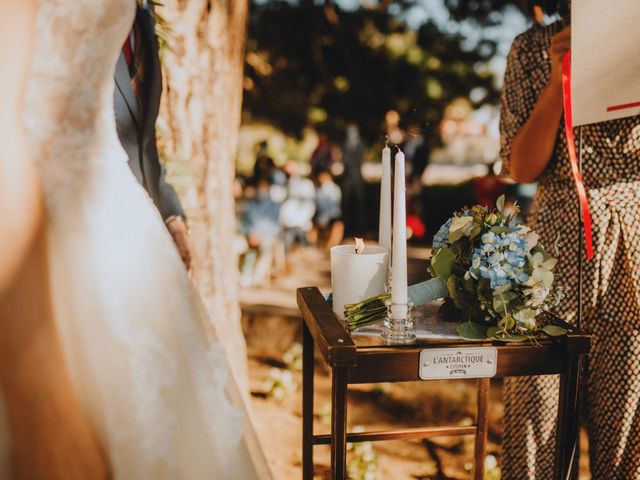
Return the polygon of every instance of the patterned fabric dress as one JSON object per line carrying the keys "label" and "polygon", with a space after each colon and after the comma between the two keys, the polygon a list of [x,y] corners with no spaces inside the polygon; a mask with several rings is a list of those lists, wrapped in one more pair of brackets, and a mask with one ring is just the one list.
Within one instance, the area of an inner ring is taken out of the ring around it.
{"label": "patterned fabric dress", "polygon": [[[593,351],[586,366],[583,398],[589,436],[591,469],[594,480],[640,480],[640,416],[637,412],[640,401],[640,116],[583,126],[583,175],[592,215],[595,257],[588,263],[584,257],[583,327],[593,334]],[[558,376],[511,378],[505,382],[505,419],[503,480],[552,479],[558,391]],[[544,245],[559,257],[557,280],[568,296],[556,313],[569,321],[574,321],[577,313],[578,244],[579,236],[577,195],[572,179],[562,120],[558,127],[558,134],[553,157],[541,177],[529,220],[530,225],[540,234]],[[535,26],[514,40],[508,59],[501,105],[501,155],[508,173],[510,149],[513,139],[527,121],[550,74],[550,58],[548,53],[551,37],[562,29],[562,22],[546,26]]]}

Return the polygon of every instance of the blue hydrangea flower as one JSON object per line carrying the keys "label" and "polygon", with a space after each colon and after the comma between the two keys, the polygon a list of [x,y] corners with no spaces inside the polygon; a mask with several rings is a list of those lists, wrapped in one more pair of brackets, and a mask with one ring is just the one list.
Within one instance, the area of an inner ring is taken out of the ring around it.
{"label": "blue hydrangea flower", "polygon": [[500,233],[488,232],[482,235],[480,244],[475,249],[471,258],[471,275],[477,278],[478,276],[489,280],[491,289],[495,289],[508,284],[516,284],[521,285],[530,278],[523,270],[527,263],[528,247],[525,232],[517,229],[511,232]]}
{"label": "blue hydrangea flower", "polygon": [[[449,239],[450,228],[453,220],[456,217],[450,217],[446,223],[442,225],[438,231],[434,236],[432,245],[434,249],[436,249],[450,246]],[[467,217],[473,215],[472,210],[467,209],[459,213],[460,216]]]}
{"label": "blue hydrangea flower", "polygon": [[453,220],[453,217],[448,219],[446,223],[442,225],[438,231],[435,235],[433,239],[433,248],[436,249],[450,246],[448,241],[451,224]]}

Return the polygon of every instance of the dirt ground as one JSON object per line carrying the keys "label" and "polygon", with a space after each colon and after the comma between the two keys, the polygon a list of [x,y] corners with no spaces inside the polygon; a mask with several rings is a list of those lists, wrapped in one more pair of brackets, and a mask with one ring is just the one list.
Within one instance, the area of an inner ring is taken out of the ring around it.
{"label": "dirt ground", "polygon": [[[241,297],[244,330],[247,336],[254,422],[276,480],[297,480],[301,478],[301,391],[300,318],[295,301],[295,289],[304,286],[317,286],[324,291],[330,291],[329,257],[327,252],[313,248],[300,248],[291,255],[288,273],[273,280],[269,286],[242,290]],[[470,425],[475,417],[476,381],[468,380],[366,385],[350,387],[348,413],[350,430],[376,430],[433,425]],[[424,441],[395,441],[353,446],[349,452],[350,479],[358,480],[447,480],[471,478],[473,446],[473,436],[461,437],[442,437]],[[500,442],[502,431],[502,416],[501,381],[493,380],[492,385],[486,480],[500,480]],[[331,377],[320,359],[316,359],[315,408],[315,433],[329,433]],[[411,283],[423,280],[429,249],[409,248],[409,275]],[[328,447],[321,446],[314,449],[315,479],[328,479],[330,460]],[[589,480],[586,450],[586,441],[582,441],[580,480]]]}

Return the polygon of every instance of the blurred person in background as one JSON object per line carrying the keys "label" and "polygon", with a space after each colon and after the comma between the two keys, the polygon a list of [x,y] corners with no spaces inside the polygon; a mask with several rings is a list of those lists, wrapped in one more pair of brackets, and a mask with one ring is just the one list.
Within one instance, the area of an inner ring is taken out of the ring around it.
{"label": "blurred person in background", "polygon": [[259,143],[257,150],[256,158],[253,169],[252,177],[251,179],[253,184],[257,183],[258,179],[266,178],[272,181],[273,171],[275,168],[275,162],[268,154],[268,142],[264,140]]}
{"label": "blurred person in background", "polygon": [[410,183],[416,183],[421,186],[421,178],[428,163],[429,155],[429,149],[424,139],[421,128],[419,123],[412,123],[407,127],[406,140],[402,148],[408,161],[407,172]]}
{"label": "blurred person in background", "polygon": [[312,176],[315,180],[320,173],[321,172],[326,171],[330,172],[335,160],[331,142],[327,133],[320,131],[318,134],[318,143],[310,159],[310,164],[312,172]]}
{"label": "blurred person in background", "polygon": [[385,113],[384,127],[388,140],[389,145],[398,145],[402,144],[405,138],[405,133],[400,127],[400,114],[395,110],[390,110]]}
{"label": "blurred person in background", "polygon": [[344,168],[340,181],[342,193],[342,209],[344,217],[345,231],[348,235],[362,236],[362,231],[364,227],[364,213],[365,191],[364,180],[362,176],[362,164],[365,156],[366,146],[360,135],[359,127],[355,124],[349,124],[346,130],[346,137],[342,147],[342,161]]}
{"label": "blurred person in background", "polygon": [[300,168],[298,164],[290,160],[285,166],[285,172],[288,176],[287,194],[287,198],[282,205],[280,215],[280,221],[284,231],[284,243],[285,253],[288,254],[295,243],[303,245],[307,243],[308,236],[313,226],[313,218],[316,212],[315,187],[313,183],[310,179],[302,177],[299,172]]}
{"label": "blurred person in background", "polygon": [[421,128],[419,123],[413,122],[408,125],[405,136],[406,140],[402,147],[406,160],[407,189],[406,193],[407,199],[407,222],[409,238],[418,240],[424,238],[426,234],[426,227],[424,223],[423,198],[423,188],[422,177],[428,163],[429,151],[423,136]]}
{"label": "blurred person in background", "polygon": [[269,282],[272,272],[272,268],[282,241],[281,235],[282,231],[280,223],[280,205],[271,198],[271,183],[269,178],[259,178],[255,187],[255,196],[246,201],[242,215],[242,227],[247,241],[248,249],[244,257],[241,269],[241,283],[242,287],[259,286]]}
{"label": "blurred person in background", "polygon": [[270,194],[272,198],[276,203],[280,204],[286,199],[286,191],[287,177],[283,170],[276,165],[273,159],[268,153],[268,142],[264,140],[258,145],[258,151],[250,182],[254,187],[263,179],[267,179],[271,185],[270,190]]}
{"label": "blurred person in background", "polygon": [[314,226],[310,236],[316,244],[320,236],[326,236],[327,239],[325,244],[327,248],[340,244],[344,236],[344,224],[342,218],[341,204],[342,196],[340,188],[334,181],[331,173],[327,170],[320,170],[317,175],[316,198],[316,214]]}
{"label": "blurred person in background", "polygon": [[272,186],[286,186],[287,177],[281,168],[277,167],[273,159],[268,153],[269,149],[268,142],[264,140],[259,144],[251,180],[254,185],[258,182],[259,179],[267,178]]}

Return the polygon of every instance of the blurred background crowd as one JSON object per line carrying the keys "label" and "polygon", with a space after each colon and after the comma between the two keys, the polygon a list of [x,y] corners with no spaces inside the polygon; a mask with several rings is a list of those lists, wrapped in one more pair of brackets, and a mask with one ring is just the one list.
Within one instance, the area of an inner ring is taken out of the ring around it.
{"label": "blurred background crowd", "polygon": [[[455,210],[465,205],[480,204],[492,208],[497,198],[503,194],[526,209],[535,191],[535,185],[519,185],[499,176],[501,166],[497,158],[497,139],[487,134],[486,125],[467,119],[458,120],[445,118],[439,129],[442,146],[431,148],[425,139],[419,123],[402,124],[398,112],[391,109],[385,116],[384,137],[370,143],[363,138],[358,123],[349,123],[341,134],[333,137],[321,127],[312,131],[314,146],[307,158],[301,160],[289,157],[279,162],[275,162],[276,150],[266,138],[254,146],[255,158],[248,170],[239,168],[234,187],[237,217],[237,251],[241,256],[241,286],[258,286],[268,284],[270,277],[288,273],[287,256],[297,245],[329,248],[340,243],[347,237],[362,237],[376,241],[377,237],[381,167],[380,158],[383,145],[389,144],[402,150],[406,155],[407,195],[407,223],[410,240],[415,245],[429,245],[439,226]],[[448,152],[446,147],[464,140],[470,132],[485,145],[485,155],[477,159],[468,145],[457,146],[458,152]],[[469,104],[460,101],[449,109],[471,112]]]}
{"label": "blurred background crowd", "polygon": [[503,192],[511,203],[517,201],[524,213],[535,192],[535,185],[517,185],[499,177],[498,101],[506,55],[513,37],[528,25],[526,2],[457,2],[447,1],[359,2],[353,1],[301,2],[254,0],[250,10],[245,61],[243,115],[236,168],[237,251],[241,255],[240,268],[242,286],[267,285],[271,277],[287,274],[287,255],[298,245],[332,246],[351,236],[377,239],[381,151],[385,143],[402,149],[406,155],[408,228],[412,243],[425,246],[453,210],[479,202],[490,207]]}

